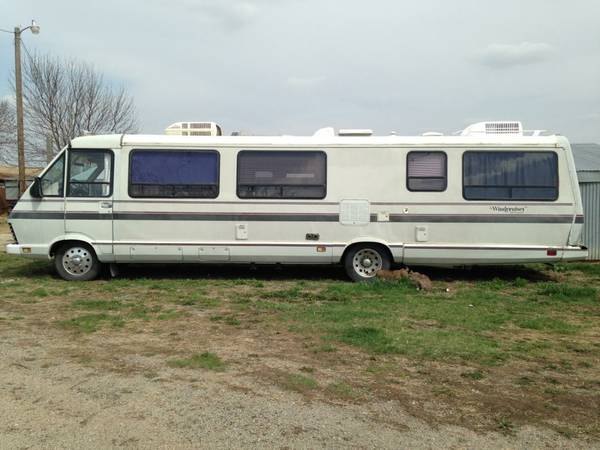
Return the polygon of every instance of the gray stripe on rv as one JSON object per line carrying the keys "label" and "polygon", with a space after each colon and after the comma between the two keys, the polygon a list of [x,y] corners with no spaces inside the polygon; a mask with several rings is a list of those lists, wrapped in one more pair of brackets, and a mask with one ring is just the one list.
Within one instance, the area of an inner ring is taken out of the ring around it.
{"label": "gray stripe on rv", "polygon": [[[277,222],[339,222],[339,214],[306,214],[240,213],[236,214],[218,213],[159,213],[137,212],[121,212],[110,214],[105,214],[86,212],[59,212],[13,211],[10,217],[12,219],[36,219],[61,220],[65,218],[71,220],[164,220],[177,221],[254,221]],[[391,214],[389,222],[420,223],[572,223],[573,215],[436,215]],[[574,223],[583,223],[583,216],[577,216]],[[371,222],[377,222],[377,215],[371,215]]]}

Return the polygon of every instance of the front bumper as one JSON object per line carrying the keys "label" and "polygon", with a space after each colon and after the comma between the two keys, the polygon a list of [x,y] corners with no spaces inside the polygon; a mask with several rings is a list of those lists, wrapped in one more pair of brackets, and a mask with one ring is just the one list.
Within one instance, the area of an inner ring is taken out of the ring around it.
{"label": "front bumper", "polygon": [[49,249],[47,245],[33,245],[11,244],[7,244],[6,247],[6,253],[10,255],[15,255],[34,258],[48,258],[49,256],[48,251]]}
{"label": "front bumper", "polygon": [[21,255],[21,246],[17,244],[9,244],[7,245],[6,246],[6,253],[10,255]]}

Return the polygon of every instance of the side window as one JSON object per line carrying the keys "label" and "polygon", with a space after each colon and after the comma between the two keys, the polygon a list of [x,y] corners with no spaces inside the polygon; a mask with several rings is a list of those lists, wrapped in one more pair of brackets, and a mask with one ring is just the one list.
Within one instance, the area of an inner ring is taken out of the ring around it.
{"label": "side window", "polygon": [[552,152],[497,151],[493,152],[485,151],[470,151],[463,154],[463,195],[466,200],[481,200],[552,201],[558,199],[558,163],[556,153]]}
{"label": "side window", "polygon": [[426,152],[414,151],[407,154],[407,188],[411,191],[429,191],[436,192],[445,191],[447,186],[447,155],[443,152]]}
{"label": "side window", "polygon": [[109,197],[112,193],[112,181],[113,155],[112,151],[106,150],[81,150],[75,149],[69,151],[68,177],[67,194],[68,197]]}
{"label": "side window", "polygon": [[237,194],[239,198],[309,199],[323,199],[326,195],[326,153],[319,151],[240,151],[238,155],[237,180]]}
{"label": "side window", "polygon": [[41,178],[41,192],[43,197],[63,197],[64,193],[64,167],[65,155],[64,152],[45,173]]}
{"label": "side window", "polygon": [[163,150],[133,150],[130,155],[129,192],[130,197],[139,198],[216,198],[219,193],[219,153],[212,150],[191,151]]}

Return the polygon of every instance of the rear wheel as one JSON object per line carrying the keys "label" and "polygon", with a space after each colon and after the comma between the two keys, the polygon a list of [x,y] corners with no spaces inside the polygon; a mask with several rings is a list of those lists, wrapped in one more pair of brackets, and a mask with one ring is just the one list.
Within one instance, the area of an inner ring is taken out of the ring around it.
{"label": "rear wheel", "polygon": [[344,261],[345,268],[348,275],[353,281],[371,281],[375,279],[376,273],[380,270],[389,270],[391,265],[391,259],[387,250],[382,246],[375,244],[358,245],[348,251],[345,256]]}
{"label": "rear wheel", "polygon": [[101,264],[98,260],[92,248],[86,244],[77,242],[63,244],[55,254],[54,262],[57,273],[64,279],[70,281],[88,281],[96,278],[100,272]]}

